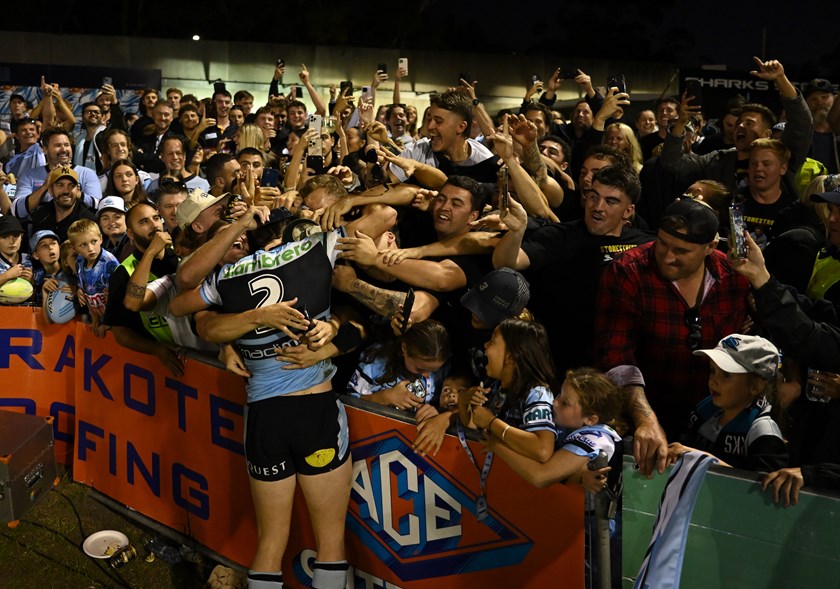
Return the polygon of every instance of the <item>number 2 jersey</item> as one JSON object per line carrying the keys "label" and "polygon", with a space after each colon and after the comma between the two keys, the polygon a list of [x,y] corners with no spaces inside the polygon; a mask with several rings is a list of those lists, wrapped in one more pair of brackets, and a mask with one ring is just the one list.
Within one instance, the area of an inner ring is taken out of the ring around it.
{"label": "number 2 jersey", "polygon": [[[333,268],[337,253],[335,246],[343,233],[336,231],[316,234],[299,241],[283,244],[268,251],[260,250],[232,264],[225,265],[201,285],[200,293],[205,303],[218,306],[225,313],[238,313],[298,298],[295,308],[308,311],[311,320],[318,319],[326,321],[330,318],[330,299]],[[236,344],[251,375],[247,387],[249,402],[286,394],[310,388],[332,378],[336,369],[329,360],[322,361],[308,368],[293,370],[282,370],[283,362],[276,360],[275,347],[300,345],[280,330],[268,327],[261,327],[244,334],[236,340]]]}

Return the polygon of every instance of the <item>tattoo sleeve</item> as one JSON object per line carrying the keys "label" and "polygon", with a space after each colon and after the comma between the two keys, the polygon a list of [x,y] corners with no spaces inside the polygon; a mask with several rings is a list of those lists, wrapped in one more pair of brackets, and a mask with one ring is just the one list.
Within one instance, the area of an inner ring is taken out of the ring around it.
{"label": "tattoo sleeve", "polygon": [[534,178],[538,185],[545,181],[547,174],[547,167],[541,156],[536,141],[523,148],[523,156],[522,165]]}
{"label": "tattoo sleeve", "polygon": [[643,387],[630,385],[622,388],[625,394],[625,405],[626,411],[632,422],[637,424],[640,419],[645,419],[655,416],[654,412],[647,399]]}
{"label": "tattoo sleeve", "polygon": [[138,285],[128,282],[127,288],[126,295],[131,298],[140,299],[140,300],[144,299],[146,290],[145,286]]}
{"label": "tattoo sleeve", "polygon": [[396,291],[379,288],[359,279],[354,279],[348,293],[360,302],[378,314],[384,317],[390,317],[398,310],[398,306],[404,301],[405,293]]}

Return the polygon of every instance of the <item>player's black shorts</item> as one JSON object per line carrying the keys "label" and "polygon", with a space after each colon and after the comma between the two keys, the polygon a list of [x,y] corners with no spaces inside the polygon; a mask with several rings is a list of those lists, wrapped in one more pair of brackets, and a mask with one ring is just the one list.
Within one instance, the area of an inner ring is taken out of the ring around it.
{"label": "player's black shorts", "polygon": [[279,481],[295,474],[312,475],[328,472],[342,465],[349,457],[349,438],[346,413],[343,405],[333,391],[329,392],[296,396],[278,396],[250,403],[246,406],[245,419],[245,452],[249,474],[252,478],[263,481]]}

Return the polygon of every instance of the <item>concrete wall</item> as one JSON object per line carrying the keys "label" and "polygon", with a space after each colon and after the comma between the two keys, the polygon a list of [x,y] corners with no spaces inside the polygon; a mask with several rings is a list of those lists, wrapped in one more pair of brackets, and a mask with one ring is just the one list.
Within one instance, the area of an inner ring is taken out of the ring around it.
{"label": "concrete wall", "polygon": [[[163,89],[174,86],[202,97],[211,94],[211,80],[222,78],[232,92],[242,89],[251,91],[260,103],[267,95],[267,88],[277,58],[284,58],[287,64],[286,83],[297,81],[298,64],[305,63],[310,70],[313,83],[327,96],[328,86],[350,78],[356,88],[369,84],[377,63],[386,62],[393,76],[398,57],[409,57],[409,79],[402,82],[402,101],[423,108],[428,104],[428,93],[434,90],[441,91],[455,84],[459,72],[467,72],[479,81],[479,94],[491,112],[506,107],[518,106],[533,74],[538,73],[546,80],[555,67],[579,68],[591,75],[596,86],[605,84],[608,75],[623,73],[635,102],[646,101],[656,97],[671,83],[671,93],[676,91],[675,65],[667,64],[649,64],[585,59],[563,54],[535,57],[496,54],[454,53],[413,50],[402,56],[396,50],[275,44],[118,37],[3,32],[4,46],[2,60],[8,63],[35,63],[161,69]],[[578,87],[567,81],[559,92],[564,108],[568,109],[579,96]],[[388,81],[380,87],[378,104],[390,102],[393,85]]]}

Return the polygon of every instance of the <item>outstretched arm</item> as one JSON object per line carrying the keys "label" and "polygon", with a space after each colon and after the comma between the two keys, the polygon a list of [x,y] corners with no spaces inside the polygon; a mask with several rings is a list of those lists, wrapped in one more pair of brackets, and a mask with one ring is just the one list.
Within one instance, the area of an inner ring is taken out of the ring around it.
{"label": "outstretched arm", "polygon": [[327,107],[323,100],[310,81],[310,75],[308,70],[304,64],[301,64],[301,72],[298,74],[301,81],[306,87],[315,108],[316,114],[322,115],[322,117],[327,115]]}
{"label": "outstretched arm", "polygon": [[542,463],[518,453],[509,448],[494,437],[490,437],[488,441],[488,448],[501,458],[522,478],[538,488],[544,488],[556,483],[563,483],[573,475],[581,471],[586,465],[588,461],[587,457],[574,454],[566,450],[557,450],[547,462]]}

